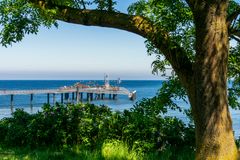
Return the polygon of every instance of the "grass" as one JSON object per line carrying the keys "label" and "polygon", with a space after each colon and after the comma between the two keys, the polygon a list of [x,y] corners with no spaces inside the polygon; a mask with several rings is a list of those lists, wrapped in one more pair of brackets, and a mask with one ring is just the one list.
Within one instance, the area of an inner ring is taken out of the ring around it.
{"label": "grass", "polygon": [[97,150],[91,151],[78,146],[76,146],[70,149],[61,150],[45,148],[40,149],[32,150],[28,148],[14,148],[8,149],[0,148],[0,160],[166,160],[170,159],[179,160],[191,160],[195,158],[193,152],[186,151],[179,154],[175,155],[169,150],[165,151],[165,152],[160,154],[156,153],[151,153],[145,154],[137,152],[134,150],[129,150],[127,146],[123,143],[119,141],[110,141],[103,144],[102,148]]}
{"label": "grass", "polygon": [[60,151],[55,149],[42,149],[32,150],[25,148],[17,148],[13,149],[1,149],[0,152],[0,159],[3,160],[80,160],[95,160],[100,159],[98,160],[105,159],[101,156],[101,152],[97,151],[92,152],[87,150],[83,150],[79,152],[75,151],[67,150]]}

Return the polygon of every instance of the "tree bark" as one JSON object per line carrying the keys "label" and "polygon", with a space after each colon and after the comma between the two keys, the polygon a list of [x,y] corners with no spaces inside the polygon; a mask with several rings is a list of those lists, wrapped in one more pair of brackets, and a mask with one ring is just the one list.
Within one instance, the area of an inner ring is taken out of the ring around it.
{"label": "tree bark", "polygon": [[196,159],[201,160],[209,159],[210,160],[235,160],[239,158],[237,148],[234,139],[231,117],[228,109],[227,92],[227,65],[229,45],[228,34],[228,27],[226,21],[227,8],[228,2],[223,0],[221,1],[216,0],[216,1],[207,2],[201,1],[197,3],[198,8],[194,8],[194,19],[196,27],[196,57],[194,67],[194,75],[192,79],[192,83],[187,90],[190,98],[196,130],[196,142],[197,148],[196,155]]}

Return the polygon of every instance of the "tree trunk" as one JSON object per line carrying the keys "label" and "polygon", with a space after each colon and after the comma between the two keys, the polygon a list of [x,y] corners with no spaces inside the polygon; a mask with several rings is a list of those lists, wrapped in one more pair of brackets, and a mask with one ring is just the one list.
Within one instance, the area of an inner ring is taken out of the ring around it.
{"label": "tree trunk", "polygon": [[199,2],[199,8],[195,9],[194,17],[196,28],[196,61],[194,65],[194,75],[192,79],[192,84],[187,88],[188,92],[196,128],[196,142],[197,148],[196,155],[196,159],[231,160],[238,159],[238,153],[234,138],[231,118],[228,107],[227,94],[227,64],[229,44],[228,37],[228,31],[226,23],[226,16],[227,2],[223,1]]}

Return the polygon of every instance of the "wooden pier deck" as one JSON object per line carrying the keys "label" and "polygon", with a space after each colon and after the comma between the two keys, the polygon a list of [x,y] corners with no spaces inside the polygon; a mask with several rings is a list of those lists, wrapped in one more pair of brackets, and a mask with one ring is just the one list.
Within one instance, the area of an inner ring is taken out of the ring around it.
{"label": "wooden pier deck", "polygon": [[97,88],[90,87],[92,88],[72,88],[60,89],[62,88],[56,89],[42,89],[24,90],[0,90],[0,95],[21,95],[38,94],[50,94],[71,93],[75,92],[84,93],[103,94],[115,94],[128,95],[128,97],[131,93],[130,91],[123,87],[119,87],[119,89],[111,89]]}
{"label": "wooden pier deck", "polygon": [[83,86],[85,87],[74,86],[70,86],[72,87],[63,87],[55,89],[39,89],[19,90],[0,90],[0,96],[10,96],[10,106],[14,106],[14,96],[21,95],[30,95],[30,104],[32,107],[33,101],[33,97],[34,95],[43,94],[47,94],[47,103],[50,103],[50,94],[52,94],[53,102],[54,105],[56,101],[56,95],[59,94],[61,95],[61,103],[64,103],[64,100],[68,102],[69,102],[70,98],[69,94],[73,94],[71,99],[73,103],[74,100],[77,104],[79,101],[83,101],[83,94],[86,93],[87,97],[87,101],[89,102],[95,99],[105,99],[105,95],[109,94],[109,99],[111,99],[115,100],[118,94],[119,95],[127,95],[130,100],[134,100],[136,97],[136,91],[132,92],[123,87],[89,87]]}

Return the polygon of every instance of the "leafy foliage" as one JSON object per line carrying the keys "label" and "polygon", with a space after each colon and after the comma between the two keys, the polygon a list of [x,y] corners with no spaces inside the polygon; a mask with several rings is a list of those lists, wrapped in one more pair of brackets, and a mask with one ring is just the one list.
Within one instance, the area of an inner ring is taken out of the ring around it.
{"label": "leafy foliage", "polygon": [[192,14],[189,7],[188,6],[184,1],[180,0],[152,0],[139,0],[139,1],[133,4],[129,7],[129,13],[132,14],[141,15],[147,17],[152,20],[155,24],[161,28],[164,28],[166,31],[170,32],[174,32],[181,27],[183,27],[179,25],[184,25],[188,24],[191,19],[192,21]]}
{"label": "leafy foliage", "polygon": [[[171,39],[182,47],[186,52],[191,61],[193,61],[195,53],[194,49],[195,39],[195,30],[194,26],[192,13],[185,1],[179,0],[170,0],[166,1],[162,0],[140,0],[128,7],[129,14],[140,15],[149,18],[155,25],[163,30],[168,33],[172,37]],[[146,44],[147,50],[149,55],[155,55],[157,60],[154,60],[152,64],[153,70],[153,74],[164,73],[161,75],[165,76],[166,69],[170,68],[170,64],[152,42],[146,39]],[[167,46],[170,47],[172,46]]]}
{"label": "leafy foliage", "polygon": [[95,9],[102,10],[110,11],[115,11],[114,7],[117,3],[116,1],[112,0],[64,0],[66,1],[58,0],[47,0],[47,3],[53,4],[53,6],[67,6],[80,9],[87,9],[89,7],[94,6],[97,8]]}
{"label": "leafy foliage", "polygon": [[40,10],[36,8],[31,5],[25,0],[4,0],[0,2],[0,25],[2,25],[0,35],[1,43],[4,47],[8,45],[22,40],[26,33],[27,34],[36,34],[40,25],[43,25],[50,28],[53,23],[56,27],[57,25],[53,17],[54,12],[51,10],[45,10],[47,11]]}
{"label": "leafy foliage", "polygon": [[[140,0],[130,6],[128,10],[129,14],[140,15],[148,18],[155,24],[162,29],[169,33],[174,41],[181,46],[185,50],[187,55],[192,62],[194,62],[195,50],[195,28],[193,20],[193,16],[189,7],[184,0],[166,0],[168,1],[160,0]],[[240,49],[239,44],[239,40],[235,41],[237,37],[230,37],[231,39],[230,43],[231,47],[229,57],[229,62],[228,66],[229,68],[228,75],[229,81],[228,96],[229,104],[232,108],[236,109],[240,109],[240,103],[239,99],[240,93],[240,88],[239,84],[240,80],[239,75],[240,71],[239,64],[240,59],[239,58]],[[152,62],[152,74],[161,74],[161,76],[166,76],[171,82],[164,84],[171,88],[175,88],[178,84],[178,88],[182,88],[176,75],[172,74],[170,77],[165,74],[171,67],[170,63],[169,63],[157,48],[153,45],[151,41],[146,40],[146,44],[147,50],[149,55],[155,55],[157,59]],[[227,10],[228,15],[232,15],[235,11],[240,10],[239,4],[236,1],[232,0],[229,3],[228,12]],[[237,17],[231,24],[230,28],[231,32],[239,32],[240,16]],[[180,92],[177,90],[172,89],[173,95],[177,95],[185,101],[186,99],[186,93]],[[170,79],[176,79],[173,81]],[[164,88],[160,90],[164,91]]]}
{"label": "leafy foliage", "polygon": [[[233,18],[229,28],[230,32],[234,33],[239,32],[240,24],[240,19],[239,15],[235,15],[235,12],[239,12],[240,10],[239,2],[238,1],[230,0],[229,3],[228,11],[227,12],[229,16],[233,16],[231,15],[237,16]],[[240,41],[239,36],[236,36],[232,35],[231,37],[230,35],[230,39],[235,40],[239,43]]]}
{"label": "leafy foliage", "polygon": [[235,109],[240,109],[239,97],[240,95],[240,68],[238,62],[239,64],[240,56],[240,46],[239,44],[235,47],[230,49],[229,60],[228,66],[229,72],[228,71],[229,83],[229,94],[228,98],[230,106]]}
{"label": "leafy foliage", "polygon": [[105,10],[110,11],[110,12],[115,10],[114,7],[117,3],[116,1],[110,0],[94,0],[93,3],[97,4],[97,9],[101,10]]}
{"label": "leafy foliage", "polygon": [[87,6],[92,6],[96,5],[99,10],[115,11],[114,6],[116,5],[116,1],[110,0],[94,0],[90,1],[80,0],[64,0],[66,1],[58,0],[46,0],[47,3],[56,7],[41,9],[34,6],[26,0],[2,0],[0,3],[0,30],[1,28],[0,35],[0,43],[4,46],[10,45],[14,43],[18,42],[22,40],[26,34],[37,34],[40,26],[44,26],[49,28],[53,25],[57,27],[58,26],[55,19],[55,15],[58,10],[58,7],[65,6],[81,9],[86,9]]}
{"label": "leafy foliage", "polygon": [[22,110],[23,109],[18,109],[17,111],[13,113],[13,118],[7,119],[1,121],[1,133],[4,138],[1,139],[1,143],[3,143],[6,141],[7,141],[9,146],[22,146],[26,145],[28,141],[26,137],[27,132],[26,130],[26,126],[28,125],[30,118],[31,120],[31,115],[30,115]]}
{"label": "leafy foliage", "polygon": [[133,148],[141,153],[146,152],[164,151],[170,149],[177,152],[182,149],[178,147],[193,149],[195,145],[194,134],[194,130],[193,126],[188,126],[180,120],[174,117],[164,116],[167,112],[167,106],[156,105],[154,104],[161,102],[154,99],[146,99],[137,104],[130,110],[126,110],[123,112],[112,112],[108,107],[104,106],[99,107],[91,104],[84,104],[63,106],[57,104],[54,106],[45,105],[42,112],[30,115],[22,110],[16,110],[11,118],[6,118],[0,121],[0,133],[2,137],[0,141],[0,145],[3,146],[25,147],[30,146],[31,148],[42,147],[51,147],[64,148],[76,145],[80,145],[90,149],[95,149],[102,145],[107,140],[120,140],[126,142],[130,148]]}

